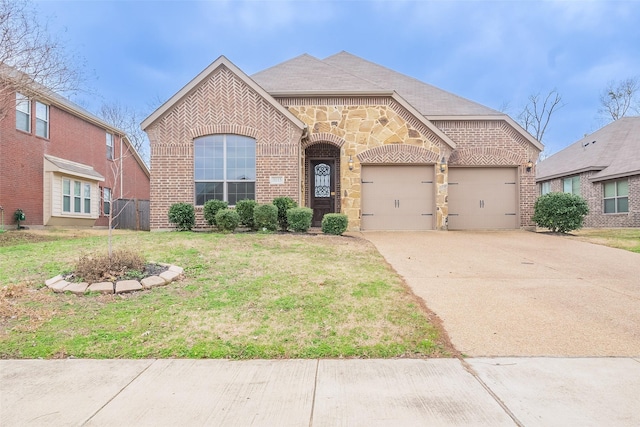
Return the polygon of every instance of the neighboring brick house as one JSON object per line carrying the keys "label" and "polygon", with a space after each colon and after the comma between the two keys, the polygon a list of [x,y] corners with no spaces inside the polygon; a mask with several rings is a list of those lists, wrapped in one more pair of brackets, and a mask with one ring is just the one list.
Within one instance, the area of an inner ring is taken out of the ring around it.
{"label": "neighboring brick house", "polygon": [[41,88],[25,93],[3,90],[2,93],[10,98],[3,103],[5,110],[0,118],[0,205],[3,209],[5,225],[15,227],[14,212],[21,208],[27,219],[20,224],[32,227],[53,226],[107,226],[109,210],[113,200],[120,198],[149,199],[151,173],[122,131],[105,122],[64,98]]}
{"label": "neighboring brick house", "polygon": [[625,117],[613,122],[539,163],[536,178],[541,195],[551,192],[568,192],[580,195],[587,200],[590,212],[586,217],[584,225],[588,227],[640,227],[640,117]]}
{"label": "neighboring brick house", "polygon": [[249,197],[263,204],[285,195],[314,210],[314,225],[319,225],[324,213],[343,212],[349,217],[349,230],[393,230],[511,228],[531,227],[536,191],[533,165],[543,147],[508,116],[345,52],[320,60],[305,54],[249,77],[223,56],[217,59],[142,123],[151,143],[151,229],[172,229],[166,215],[172,203],[185,202],[196,205],[197,226],[205,226],[201,205],[209,199],[225,199],[232,205],[238,200]]}

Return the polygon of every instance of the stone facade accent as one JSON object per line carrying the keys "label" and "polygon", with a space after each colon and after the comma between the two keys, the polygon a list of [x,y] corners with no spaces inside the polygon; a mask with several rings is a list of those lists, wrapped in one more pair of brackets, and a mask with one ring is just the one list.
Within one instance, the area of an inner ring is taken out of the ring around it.
{"label": "stone facade accent", "polygon": [[[299,147],[302,132],[287,118],[225,66],[221,66],[196,88],[177,103],[158,120],[146,130],[149,136],[151,147],[151,229],[172,229],[167,217],[170,205],[178,202],[195,203],[193,142],[194,137],[218,133],[232,133],[251,137],[256,140],[256,198],[259,203],[266,203],[279,196],[289,196],[297,200],[300,196]],[[201,208],[196,208],[196,227],[206,227],[206,222]],[[268,178],[275,173],[285,177],[284,185],[271,185]]]}
{"label": "stone facade accent", "polygon": [[[584,227],[602,227],[606,228],[629,227],[640,227],[640,175],[628,177],[629,185],[629,213],[604,213],[604,184],[609,181],[592,182],[591,178],[598,173],[597,170],[580,174],[580,182],[581,196],[586,200],[589,207],[589,213],[585,218]],[[550,182],[551,192],[563,192],[563,176],[546,182]],[[541,182],[538,185],[538,195],[541,190]],[[572,175],[567,177],[576,176]]]}
{"label": "stone facade accent", "polygon": [[[345,213],[349,219],[349,230],[360,230],[361,200],[361,181],[360,177],[362,164],[437,164],[444,153],[451,149],[438,136],[416,119],[411,121],[404,120],[409,113],[389,97],[371,98],[356,97],[355,98],[284,98],[278,100],[309,127],[309,138],[302,145],[305,149],[304,195],[309,193],[309,158],[331,157],[330,146],[336,147],[336,165],[340,179],[336,187],[338,212]],[[446,186],[439,186],[435,201],[440,210],[445,206]],[[315,144],[323,141],[324,154],[319,154]],[[443,217],[438,215],[437,229],[444,226]],[[346,167],[351,157],[353,161],[353,171]],[[444,183],[444,176],[439,179]]]}

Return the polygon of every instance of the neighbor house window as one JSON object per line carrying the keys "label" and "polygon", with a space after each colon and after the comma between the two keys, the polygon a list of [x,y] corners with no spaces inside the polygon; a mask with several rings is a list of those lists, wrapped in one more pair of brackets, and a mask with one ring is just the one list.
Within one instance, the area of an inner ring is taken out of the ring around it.
{"label": "neighbor house window", "polygon": [[108,216],[110,214],[111,202],[111,189],[109,188],[103,188],[102,193],[103,191],[103,212],[104,216]]}
{"label": "neighbor house window", "polygon": [[209,200],[216,199],[226,201],[231,205],[235,205],[237,201],[245,199],[255,199],[256,161],[255,153],[256,149],[255,139],[238,135],[210,135],[194,139],[196,205],[203,205]]}
{"label": "neighbor house window", "polygon": [[551,181],[541,182],[541,195],[543,195],[547,194],[551,192]]}
{"label": "neighbor house window", "polygon": [[107,158],[107,159],[112,160],[113,160],[114,156],[114,139],[113,134],[107,132],[106,135]]}
{"label": "neighbor house window", "polygon": [[89,214],[91,213],[91,184],[79,181],[68,179],[63,179],[62,197],[63,207],[62,211],[66,213]]}
{"label": "neighbor house window", "polygon": [[572,177],[563,179],[563,192],[566,193],[570,193],[575,195],[579,195],[581,194],[580,189],[580,176],[576,176]]}
{"label": "neighbor house window", "polygon": [[629,193],[628,180],[621,180],[604,183],[604,213],[626,213],[629,211],[628,206],[628,195]]}
{"label": "neighbor house window", "polygon": [[45,138],[49,138],[49,106],[45,104],[36,101],[36,135]]}
{"label": "neighbor house window", "polygon": [[16,93],[16,129],[21,130],[27,132],[31,132],[31,104],[29,98],[19,93]]}

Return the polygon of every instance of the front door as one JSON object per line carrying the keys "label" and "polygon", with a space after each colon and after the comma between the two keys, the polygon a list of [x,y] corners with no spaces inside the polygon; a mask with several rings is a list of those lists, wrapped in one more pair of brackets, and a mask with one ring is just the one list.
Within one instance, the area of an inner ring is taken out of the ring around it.
{"label": "front door", "polygon": [[312,160],[310,163],[310,206],[313,211],[313,215],[312,226],[320,228],[322,219],[325,214],[335,212],[335,165],[334,160]]}

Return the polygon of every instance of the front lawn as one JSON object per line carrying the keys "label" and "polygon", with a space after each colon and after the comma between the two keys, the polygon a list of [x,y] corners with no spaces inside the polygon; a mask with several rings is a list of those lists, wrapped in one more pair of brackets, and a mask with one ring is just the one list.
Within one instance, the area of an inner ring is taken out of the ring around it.
{"label": "front lawn", "polygon": [[90,295],[54,294],[43,286],[44,280],[71,269],[80,255],[107,250],[106,231],[11,231],[0,234],[0,358],[48,358],[65,357],[88,358],[216,358],[425,357],[451,356],[454,352],[435,320],[368,241],[354,237],[305,234],[252,234],[114,232],[114,248],[133,249],[143,254],[147,260],[174,264],[185,268],[185,279],[153,290],[121,295]]}
{"label": "front lawn", "polygon": [[626,250],[633,252],[640,253],[640,228],[623,228],[609,229],[587,228],[571,232],[572,238],[593,243]]}

